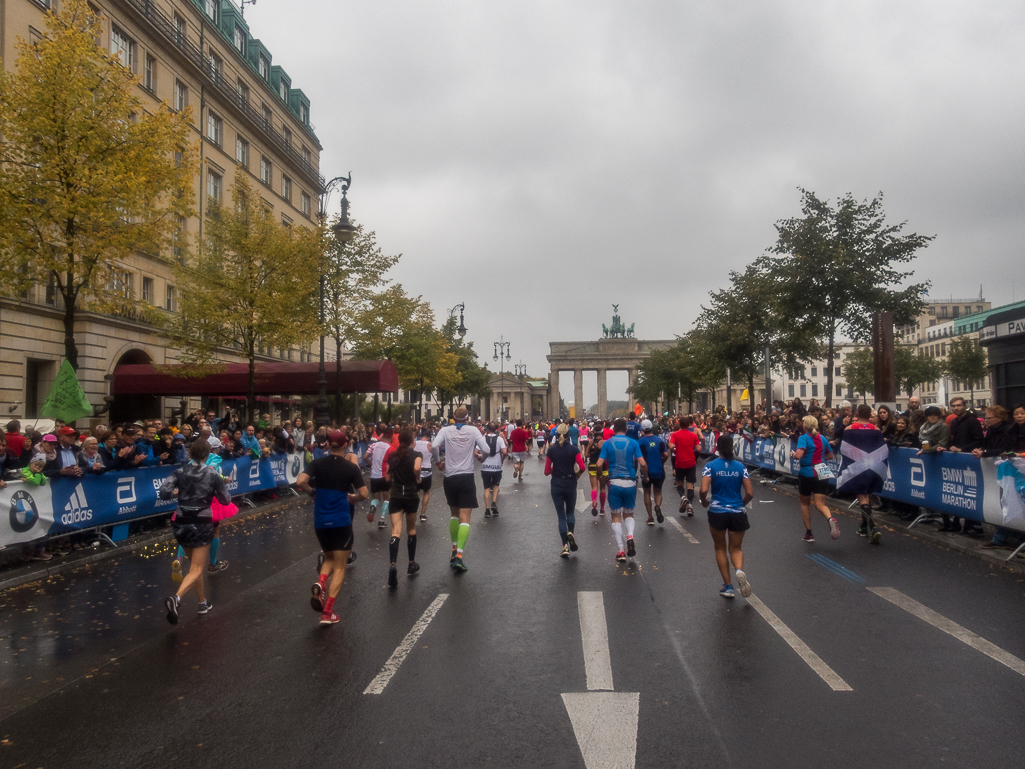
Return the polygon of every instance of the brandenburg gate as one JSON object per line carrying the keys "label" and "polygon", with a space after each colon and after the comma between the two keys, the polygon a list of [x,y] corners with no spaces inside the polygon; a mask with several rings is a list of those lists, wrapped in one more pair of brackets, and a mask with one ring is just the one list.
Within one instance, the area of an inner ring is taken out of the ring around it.
{"label": "brandenburg gate", "polygon": [[[649,356],[653,350],[668,348],[675,344],[677,340],[640,340],[633,337],[633,323],[628,327],[621,323],[618,313],[618,305],[613,305],[614,312],[612,327],[603,326],[604,337],[596,341],[566,342],[550,342],[550,353],[547,357],[551,371],[549,378],[549,418],[559,417],[560,394],[560,371],[572,370],[574,379],[574,412],[578,419],[583,415],[585,408],[583,396],[583,372],[592,370],[597,372],[597,394],[598,416],[605,418],[608,412],[607,372],[625,370],[628,374],[628,386],[632,386],[637,374],[637,366]],[[635,404],[635,398],[629,393],[628,398],[630,409]]]}

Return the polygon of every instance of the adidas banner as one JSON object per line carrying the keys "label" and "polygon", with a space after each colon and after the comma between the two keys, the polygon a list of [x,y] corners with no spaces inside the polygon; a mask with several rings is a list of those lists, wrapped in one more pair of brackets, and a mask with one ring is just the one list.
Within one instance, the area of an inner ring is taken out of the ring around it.
{"label": "adidas banner", "polygon": [[[77,477],[60,477],[47,480],[45,486],[37,486],[20,481],[11,481],[0,493],[0,548],[100,526],[114,525],[171,511],[177,507],[177,500],[158,500],[157,491],[174,470],[174,465]],[[301,452],[256,460],[248,457],[236,460],[225,460],[220,468],[230,494],[234,496],[293,484],[306,465]]]}
{"label": "adidas banner", "polygon": [[[886,459],[859,454],[865,469],[873,475],[873,489],[881,481],[881,490],[871,492],[886,498],[1025,532],[1025,457],[1008,460],[986,458],[981,460],[961,451],[918,455],[915,449],[887,448]],[[799,473],[799,461],[790,458],[791,440],[779,434],[771,438],[756,438],[753,443],[733,435],[736,458],[747,465],[797,477]],[[841,476],[841,459],[852,469],[859,457],[837,455],[828,464],[836,476]],[[879,447],[865,446],[870,453]]]}

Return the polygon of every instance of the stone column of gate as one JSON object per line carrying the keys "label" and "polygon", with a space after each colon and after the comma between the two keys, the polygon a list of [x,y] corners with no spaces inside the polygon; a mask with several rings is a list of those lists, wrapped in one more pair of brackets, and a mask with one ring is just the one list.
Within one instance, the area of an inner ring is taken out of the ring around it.
{"label": "stone column of gate", "polygon": [[606,420],[608,416],[607,389],[607,373],[606,369],[597,369],[597,394],[598,416]]}
{"label": "stone column of gate", "polygon": [[559,379],[559,369],[552,368],[549,379],[549,418],[554,419],[560,416],[559,410],[560,406]]}
{"label": "stone column of gate", "polygon": [[636,399],[633,393],[629,389],[634,383],[636,376],[636,369],[627,369],[628,379],[628,408],[631,414],[633,413],[633,409],[636,402]]}
{"label": "stone column of gate", "polygon": [[574,371],[574,393],[575,417],[578,422],[582,420],[584,411],[583,396],[583,370],[577,367]]}

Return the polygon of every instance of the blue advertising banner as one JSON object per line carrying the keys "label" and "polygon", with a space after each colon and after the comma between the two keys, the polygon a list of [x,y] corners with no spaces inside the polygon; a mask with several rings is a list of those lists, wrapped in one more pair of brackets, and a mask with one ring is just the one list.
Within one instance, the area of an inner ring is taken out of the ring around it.
{"label": "blue advertising banner", "polygon": [[[62,477],[50,479],[41,487],[20,481],[12,482],[0,492],[0,510],[7,514],[0,518],[0,548],[50,536],[55,536],[100,526],[116,525],[174,510],[177,506],[176,499],[160,500],[157,491],[175,469],[173,465],[70,478]],[[236,496],[292,484],[305,467],[303,451],[292,454],[255,459],[249,457],[223,461],[220,468],[230,494]]]}

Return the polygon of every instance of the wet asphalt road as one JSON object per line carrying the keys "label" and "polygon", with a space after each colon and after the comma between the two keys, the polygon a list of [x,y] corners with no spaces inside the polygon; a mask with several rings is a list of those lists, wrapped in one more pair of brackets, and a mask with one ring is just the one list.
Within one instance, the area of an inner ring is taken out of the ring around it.
{"label": "wet asphalt road", "polygon": [[[181,625],[167,625],[161,599],[172,591],[169,544],[0,594],[0,767],[296,767],[320,764],[377,767],[585,767],[561,694],[587,691],[576,593],[601,590],[607,619],[608,649],[616,692],[639,692],[637,767],[1021,766],[1025,676],[872,593],[870,588],[893,588],[1020,659],[1025,659],[1025,583],[1020,576],[888,530],[879,548],[856,536],[854,517],[840,517],[842,537],[831,542],[824,520],[814,521],[818,543],[805,545],[796,500],[758,484],[744,553],[756,597],[853,690],[835,692],[745,599],[722,600],[703,510],[694,519],[675,516],[678,496],[667,486],[665,508],[699,544],[693,544],[672,524],[637,528],[638,556],[617,567],[608,519],[592,519],[585,501],[578,503],[578,553],[563,561],[547,482],[533,457],[524,482],[513,481],[507,464],[498,520],[475,514],[465,558],[471,571],[456,577],[448,568],[447,512],[437,477],[428,522],[419,528],[421,575],[387,588],[387,534],[357,515],[356,560],[336,608],[343,623],[322,630],[307,602],[318,551],[305,501],[286,510],[242,519],[225,530],[221,552],[231,568],[207,581],[215,610],[195,617],[195,597],[184,598]],[[449,596],[381,695],[362,693],[438,594]],[[848,570],[845,576],[807,556],[815,553]]]}

